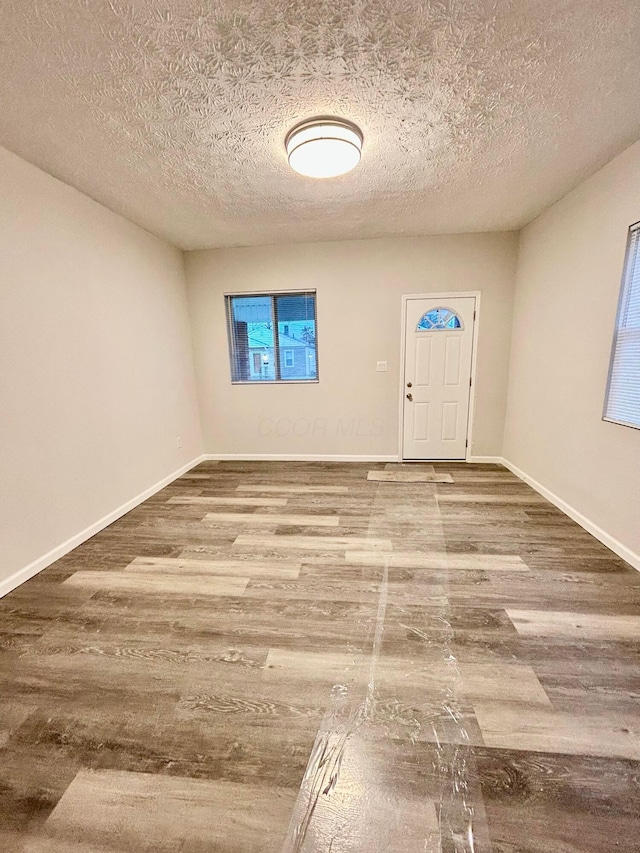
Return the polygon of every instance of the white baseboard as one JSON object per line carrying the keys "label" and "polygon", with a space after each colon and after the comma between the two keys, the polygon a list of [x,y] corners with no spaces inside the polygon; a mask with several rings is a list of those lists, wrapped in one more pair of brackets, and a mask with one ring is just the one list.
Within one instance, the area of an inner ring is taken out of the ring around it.
{"label": "white baseboard", "polygon": [[200,456],[175,471],[99,520],[11,575],[0,583],[0,599],[19,586],[105,528],[156,493],[205,459],[204,455]]}
{"label": "white baseboard", "polygon": [[608,533],[568,503],[506,459],[502,459],[502,464],[518,477],[529,485],[612,551],[640,572],[640,555],[630,549]]}
{"label": "white baseboard", "polygon": [[319,462],[386,462],[393,463],[399,461],[399,457],[395,455],[352,455],[310,454],[205,454],[202,458],[207,461],[284,461]]}
{"label": "white baseboard", "polygon": [[[204,454],[203,459],[209,461],[287,461],[330,462],[371,462],[398,463],[402,461],[399,455],[365,455],[323,454],[256,454],[252,453],[242,454]],[[504,464],[501,456],[472,456],[465,460],[459,460],[479,464]]]}

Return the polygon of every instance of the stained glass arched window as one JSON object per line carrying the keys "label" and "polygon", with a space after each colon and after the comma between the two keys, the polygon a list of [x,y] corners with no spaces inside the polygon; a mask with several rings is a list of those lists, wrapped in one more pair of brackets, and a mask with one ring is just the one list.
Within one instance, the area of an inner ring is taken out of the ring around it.
{"label": "stained glass arched window", "polygon": [[438,307],[428,311],[422,316],[417,325],[417,331],[427,330],[425,331],[455,329],[462,329],[463,325],[459,316],[453,311],[445,307]]}

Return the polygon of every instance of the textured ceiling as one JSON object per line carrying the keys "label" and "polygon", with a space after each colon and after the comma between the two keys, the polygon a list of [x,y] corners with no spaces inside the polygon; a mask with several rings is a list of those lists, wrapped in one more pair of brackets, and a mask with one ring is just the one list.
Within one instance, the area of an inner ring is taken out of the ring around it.
{"label": "textured ceiling", "polygon": [[[0,0],[0,143],[151,231],[184,248],[518,228],[640,136],[640,2],[629,0],[285,0]],[[300,119],[319,114],[334,114],[354,120],[366,135],[362,163],[352,174],[317,182],[297,176],[287,165],[283,142],[287,130]]]}

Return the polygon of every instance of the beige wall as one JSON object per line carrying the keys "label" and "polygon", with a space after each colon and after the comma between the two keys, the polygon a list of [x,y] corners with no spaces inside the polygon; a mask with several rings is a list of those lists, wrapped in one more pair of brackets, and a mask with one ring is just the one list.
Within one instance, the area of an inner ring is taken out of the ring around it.
{"label": "beige wall", "polygon": [[[518,245],[515,234],[486,234],[404,238],[193,252],[185,255],[191,324],[189,329],[182,253],[0,148],[0,363],[2,374],[0,389],[0,592],[2,581],[183,466],[199,454],[394,457],[398,449],[401,294],[479,290],[482,294],[472,454],[504,457],[632,551],[640,554],[640,431],[602,422],[601,413],[628,224],[640,219],[640,143],[632,147],[525,228],[521,235],[511,344],[512,305]],[[231,386],[223,293],[305,288],[318,289],[320,384],[286,386]],[[204,442],[200,437],[190,337],[195,353]],[[387,373],[375,372],[378,359],[388,361]]]}
{"label": "beige wall", "polygon": [[[472,452],[480,456],[501,454],[517,242],[515,234],[472,234],[468,235],[383,239],[193,252],[186,254],[187,274],[205,452],[242,455],[263,454],[396,456],[398,447],[401,294],[428,292],[480,290],[481,295],[475,423]],[[223,294],[227,292],[262,291],[317,287],[318,331],[320,384],[305,385],[231,386]],[[375,372],[378,359],[388,361],[387,373]]]}
{"label": "beige wall", "polygon": [[601,420],[628,226],[640,219],[640,142],[623,153],[526,227],[521,235],[513,329],[508,413],[506,418],[504,454],[507,459],[634,552],[640,555],[640,431]]}
{"label": "beige wall", "polygon": [[[200,454],[200,438],[181,253],[8,152],[0,148],[0,360],[2,380],[0,384],[0,583]],[[182,437],[183,449],[176,447],[176,436]]]}

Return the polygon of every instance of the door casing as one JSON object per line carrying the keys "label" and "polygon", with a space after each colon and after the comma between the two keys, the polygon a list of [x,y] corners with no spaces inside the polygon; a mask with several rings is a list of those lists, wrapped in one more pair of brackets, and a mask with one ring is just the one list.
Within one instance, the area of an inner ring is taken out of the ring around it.
{"label": "door casing", "polygon": [[401,299],[401,345],[399,386],[398,458],[401,462],[405,461],[403,454],[404,392],[406,321],[407,301],[411,299],[433,299],[462,298],[467,297],[475,299],[475,315],[473,327],[471,369],[471,384],[469,400],[469,414],[467,424],[465,461],[470,462],[472,458],[472,439],[475,416],[475,399],[477,360],[477,340],[479,327],[481,291],[449,291],[445,292],[429,292],[403,295]]}

